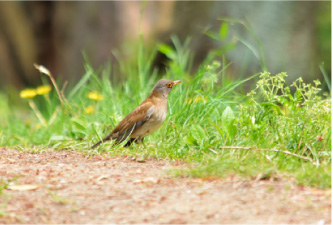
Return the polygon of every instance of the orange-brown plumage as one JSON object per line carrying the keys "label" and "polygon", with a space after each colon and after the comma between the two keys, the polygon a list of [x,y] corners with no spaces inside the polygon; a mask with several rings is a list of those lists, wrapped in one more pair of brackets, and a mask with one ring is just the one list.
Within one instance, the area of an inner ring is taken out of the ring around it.
{"label": "orange-brown plumage", "polygon": [[111,132],[111,133],[102,140],[91,147],[94,148],[98,146],[102,143],[106,141],[116,139],[115,143],[119,143],[123,141],[128,137],[130,137],[129,141],[127,142],[125,146],[129,145],[134,141],[142,141],[145,136],[149,135],[158,129],[163,123],[166,117],[167,111],[167,97],[173,86],[178,84],[182,81],[174,81],[163,79],[158,81],[149,96],[135,109],[122,120]]}

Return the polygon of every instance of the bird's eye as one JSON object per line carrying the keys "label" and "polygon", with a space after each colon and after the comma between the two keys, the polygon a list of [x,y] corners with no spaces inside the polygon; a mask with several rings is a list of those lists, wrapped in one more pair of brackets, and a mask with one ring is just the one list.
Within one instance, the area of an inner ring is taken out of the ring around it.
{"label": "bird's eye", "polygon": [[166,86],[169,88],[171,88],[173,86],[172,83],[168,83]]}

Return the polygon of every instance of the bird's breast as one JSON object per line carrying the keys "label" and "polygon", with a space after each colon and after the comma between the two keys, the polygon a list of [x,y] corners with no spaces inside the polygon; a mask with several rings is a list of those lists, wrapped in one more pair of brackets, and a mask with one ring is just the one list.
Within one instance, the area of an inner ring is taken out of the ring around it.
{"label": "bird's breast", "polygon": [[167,110],[164,108],[162,108],[154,107],[154,109],[150,117],[142,126],[142,127],[135,132],[130,136],[133,138],[144,137],[149,135],[156,131],[163,123],[165,121],[167,114]]}
{"label": "bird's breast", "polygon": [[156,121],[162,121],[162,124],[166,118],[167,112],[166,108],[160,109],[156,107],[154,109],[153,115],[152,113],[151,119],[154,119]]}

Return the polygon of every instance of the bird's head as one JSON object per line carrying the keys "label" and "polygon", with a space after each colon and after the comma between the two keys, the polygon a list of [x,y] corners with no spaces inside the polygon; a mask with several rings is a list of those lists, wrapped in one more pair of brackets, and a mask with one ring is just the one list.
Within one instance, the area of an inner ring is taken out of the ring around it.
{"label": "bird's head", "polygon": [[167,98],[168,95],[174,86],[182,82],[181,80],[172,81],[170,80],[164,79],[160,79],[156,84],[153,89],[152,94],[162,97]]}

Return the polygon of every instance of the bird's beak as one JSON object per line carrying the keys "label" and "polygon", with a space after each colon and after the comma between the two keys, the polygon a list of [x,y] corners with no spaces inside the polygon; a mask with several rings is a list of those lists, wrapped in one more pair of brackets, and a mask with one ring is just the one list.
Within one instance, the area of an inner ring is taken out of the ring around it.
{"label": "bird's beak", "polygon": [[179,80],[177,80],[173,82],[173,86],[175,86],[183,81]]}

